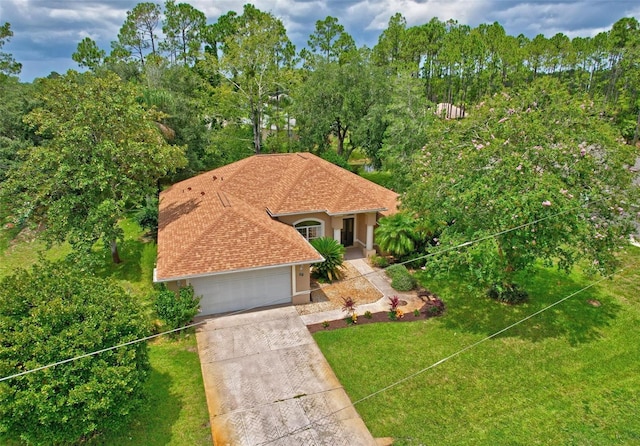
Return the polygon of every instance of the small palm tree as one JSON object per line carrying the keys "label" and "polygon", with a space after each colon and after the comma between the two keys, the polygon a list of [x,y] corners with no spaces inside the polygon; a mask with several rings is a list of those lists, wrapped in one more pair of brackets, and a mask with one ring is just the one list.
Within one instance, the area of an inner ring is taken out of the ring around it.
{"label": "small palm tree", "polygon": [[330,281],[338,279],[342,276],[342,270],[343,266],[345,249],[342,245],[332,238],[328,237],[321,237],[310,241],[311,245],[325,258],[325,261],[314,265],[313,268],[314,273],[320,278]]}
{"label": "small palm tree", "polygon": [[398,213],[387,217],[382,218],[376,231],[376,240],[381,250],[389,253],[397,257],[401,257],[413,251],[415,247],[415,242],[417,237],[416,230],[416,220],[404,213]]}

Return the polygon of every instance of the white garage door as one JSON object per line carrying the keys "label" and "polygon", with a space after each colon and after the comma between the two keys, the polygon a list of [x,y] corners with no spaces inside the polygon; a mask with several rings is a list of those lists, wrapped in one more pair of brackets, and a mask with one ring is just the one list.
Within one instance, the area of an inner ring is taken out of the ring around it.
{"label": "white garage door", "polygon": [[247,272],[233,273],[191,279],[190,282],[194,288],[195,296],[202,296],[201,303],[201,314],[205,315],[242,310],[256,307],[287,303],[291,302],[291,267],[280,267]]}

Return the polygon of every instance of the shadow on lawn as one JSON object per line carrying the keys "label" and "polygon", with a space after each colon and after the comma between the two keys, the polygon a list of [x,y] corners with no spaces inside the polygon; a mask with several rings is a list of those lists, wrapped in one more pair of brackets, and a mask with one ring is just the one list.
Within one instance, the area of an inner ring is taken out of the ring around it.
{"label": "shadow on lawn", "polygon": [[[528,303],[512,306],[503,304],[488,298],[481,293],[468,291],[460,281],[450,280],[445,289],[433,288],[437,293],[441,295],[447,305],[446,315],[441,319],[443,326],[453,330],[490,335],[538,311],[579,290],[590,282],[579,283],[562,273],[545,269],[540,269],[519,282],[529,293]],[[622,307],[612,298],[594,287],[586,290],[508,330],[497,337],[506,338],[520,338],[535,342],[550,338],[564,337],[573,346],[600,338],[602,329],[606,327],[615,319]]]}
{"label": "shadow on lawn", "polygon": [[111,277],[117,280],[125,280],[131,282],[140,282],[142,278],[141,260],[145,247],[148,243],[143,242],[140,238],[135,239],[126,239],[118,244],[118,250],[122,261],[119,265],[113,263],[110,253],[104,253],[102,262],[97,269],[97,274],[102,277]]}
{"label": "shadow on lawn", "polygon": [[180,398],[172,393],[170,389],[172,382],[171,374],[162,373],[152,369],[145,387],[145,397],[140,408],[132,414],[132,422],[119,431],[110,435],[106,434],[98,438],[95,444],[105,446],[127,444],[157,446],[170,444],[172,440],[172,426],[179,418],[182,407]]}

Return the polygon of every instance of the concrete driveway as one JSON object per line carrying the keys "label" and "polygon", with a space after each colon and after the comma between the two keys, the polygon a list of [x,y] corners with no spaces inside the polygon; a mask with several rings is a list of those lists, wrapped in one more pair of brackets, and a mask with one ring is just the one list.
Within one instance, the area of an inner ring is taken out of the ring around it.
{"label": "concrete driveway", "polygon": [[198,328],[197,341],[215,446],[234,445],[324,445],[331,446],[372,445],[376,444],[318,347],[293,307],[285,307],[244,314],[210,319]]}

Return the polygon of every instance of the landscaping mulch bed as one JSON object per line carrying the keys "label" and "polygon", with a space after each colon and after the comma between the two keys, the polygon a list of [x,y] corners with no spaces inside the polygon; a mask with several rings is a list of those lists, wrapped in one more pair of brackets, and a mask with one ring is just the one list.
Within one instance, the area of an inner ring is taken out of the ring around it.
{"label": "landscaping mulch bed", "polygon": [[383,296],[354,266],[345,261],[344,266],[344,275],[341,280],[330,283],[319,283],[313,280],[311,284],[312,291],[311,295],[312,299],[311,303],[296,306],[298,313],[302,315],[335,309],[342,307],[343,303],[342,296],[350,297],[356,301],[358,305],[375,302]]}
{"label": "landscaping mulch bed", "polygon": [[390,323],[407,322],[422,320],[438,316],[430,316],[425,313],[429,305],[424,305],[420,310],[419,316],[415,316],[413,312],[407,312],[401,318],[393,320],[389,318],[389,312],[381,312],[371,313],[371,317],[368,318],[361,314],[358,314],[357,323],[353,324],[346,321],[346,313],[344,319],[329,321],[322,323],[307,325],[308,329],[312,334],[319,331],[327,331],[374,323],[382,323],[386,322]]}

